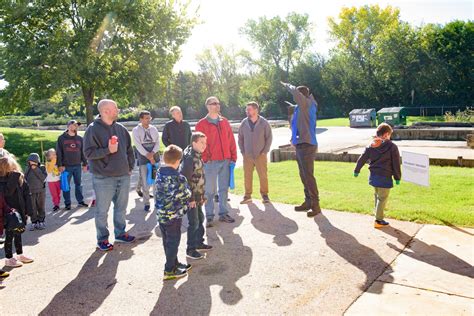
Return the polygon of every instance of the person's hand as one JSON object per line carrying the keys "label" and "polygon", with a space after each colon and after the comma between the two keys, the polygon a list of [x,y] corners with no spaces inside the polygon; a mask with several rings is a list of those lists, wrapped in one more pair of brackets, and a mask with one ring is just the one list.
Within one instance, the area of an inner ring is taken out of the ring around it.
{"label": "person's hand", "polygon": [[117,143],[113,144],[112,144],[111,140],[109,140],[108,148],[110,153],[112,154],[117,152],[118,150],[118,140]]}
{"label": "person's hand", "polygon": [[355,172],[353,174],[354,177],[358,177],[359,175],[359,173]]}
{"label": "person's hand", "polygon": [[58,167],[59,172],[61,172],[61,173],[65,171],[65,167],[63,166],[59,166],[61,167]]}
{"label": "person's hand", "polygon": [[150,152],[146,154],[146,158],[151,161],[152,161],[153,158],[154,160],[154,154],[156,153],[152,152]]}
{"label": "person's hand", "polygon": [[396,185],[400,185],[400,180],[395,180]]}
{"label": "person's hand", "polygon": [[82,168],[83,172],[87,172],[88,170],[87,166],[82,166]]}
{"label": "person's hand", "polygon": [[196,201],[193,201],[189,202],[189,207],[192,208],[196,208]]}
{"label": "person's hand", "polygon": [[152,158],[150,159],[149,160],[152,165],[153,165],[157,162],[154,160],[156,159]]}

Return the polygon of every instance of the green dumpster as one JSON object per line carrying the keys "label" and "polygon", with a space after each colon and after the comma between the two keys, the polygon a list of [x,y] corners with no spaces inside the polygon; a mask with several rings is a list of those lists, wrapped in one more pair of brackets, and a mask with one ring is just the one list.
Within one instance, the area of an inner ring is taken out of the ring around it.
{"label": "green dumpster", "polygon": [[378,124],[385,122],[393,126],[398,125],[406,125],[406,123],[407,111],[405,107],[393,107],[389,108],[383,108],[377,112],[377,118]]}

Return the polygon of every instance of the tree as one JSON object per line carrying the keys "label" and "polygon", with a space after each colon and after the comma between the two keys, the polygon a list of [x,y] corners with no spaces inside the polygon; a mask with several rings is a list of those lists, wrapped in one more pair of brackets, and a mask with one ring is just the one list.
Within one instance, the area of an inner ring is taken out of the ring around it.
{"label": "tree", "polygon": [[1,75],[10,85],[0,93],[3,108],[13,109],[17,107],[28,108],[31,100],[46,99],[64,89],[81,91],[85,106],[87,121],[91,122],[93,118],[93,104],[96,97],[110,97],[128,104],[133,99],[146,102],[159,96],[165,89],[158,89],[165,87],[173,66],[179,57],[179,48],[188,36],[195,21],[186,16],[186,7],[174,1],[151,0],[123,1],[78,1],[74,0],[54,1],[13,1],[1,0],[0,19],[0,39],[3,44],[0,51],[0,63]]}

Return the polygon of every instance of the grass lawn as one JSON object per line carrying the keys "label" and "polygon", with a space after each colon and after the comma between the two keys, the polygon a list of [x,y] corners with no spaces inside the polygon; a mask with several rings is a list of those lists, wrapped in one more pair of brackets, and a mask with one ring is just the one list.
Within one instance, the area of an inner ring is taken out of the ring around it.
{"label": "grass lawn", "polygon": [[[474,191],[473,187],[474,169],[464,168],[430,166],[431,175],[430,182],[431,186],[427,188],[404,182],[392,189],[390,195],[386,212],[386,217],[395,219],[425,223],[474,227]],[[368,185],[368,170],[365,166],[358,178],[353,178],[353,171],[355,164],[351,163],[316,161],[315,166],[315,172],[320,194],[322,208],[366,214],[373,214],[374,205],[373,188]],[[290,204],[299,204],[304,201],[303,187],[300,181],[296,161],[287,161],[278,163],[270,163],[268,167],[270,190],[270,198],[275,201]],[[234,193],[243,194],[243,171],[240,167],[236,172],[236,189]],[[259,196],[258,178],[255,171],[254,178],[254,199]]]}
{"label": "grass lawn", "polygon": [[[36,130],[20,128],[6,128],[0,127],[0,131],[4,136],[6,140],[5,148],[17,157],[22,167],[26,166],[26,160],[29,154],[35,152],[41,155],[41,143],[43,146],[43,150],[45,151],[50,148],[56,148],[57,137],[64,132],[62,131]],[[164,146],[161,140],[161,132],[160,134],[160,151],[164,150]],[[79,131],[80,136],[84,136],[84,131]],[[42,157],[42,161],[44,162]]]}
{"label": "grass lawn", "polygon": [[317,121],[317,127],[348,127],[350,124],[348,116],[347,118],[338,118],[326,119],[322,119]]}
{"label": "grass lawn", "polygon": [[420,122],[445,122],[445,120],[444,116],[407,116],[407,126],[411,126],[413,123]]}

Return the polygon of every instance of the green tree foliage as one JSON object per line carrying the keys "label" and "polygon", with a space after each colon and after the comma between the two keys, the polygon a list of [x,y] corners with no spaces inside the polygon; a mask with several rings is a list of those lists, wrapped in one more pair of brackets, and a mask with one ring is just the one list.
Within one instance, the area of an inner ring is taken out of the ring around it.
{"label": "green tree foliage", "polygon": [[15,1],[1,0],[0,19],[0,39],[3,44],[0,51],[0,61],[1,77],[10,83],[1,93],[2,108],[8,110],[16,108],[28,108],[31,100],[47,99],[64,89],[82,91],[88,123],[92,120],[94,100],[98,97],[110,97],[127,104],[136,99],[144,103],[161,96],[173,66],[179,57],[179,48],[188,36],[194,21],[186,16],[186,7],[174,1],[155,0],[83,1],[72,0],[52,1]]}

